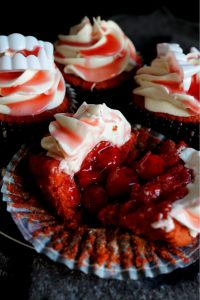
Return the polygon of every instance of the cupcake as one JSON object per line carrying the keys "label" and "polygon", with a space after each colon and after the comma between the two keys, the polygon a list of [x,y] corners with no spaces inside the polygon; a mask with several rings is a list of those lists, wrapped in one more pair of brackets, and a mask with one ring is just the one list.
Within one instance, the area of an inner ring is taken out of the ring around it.
{"label": "cupcake", "polygon": [[199,132],[200,110],[199,85],[200,77],[200,52],[193,47],[190,54],[185,55],[178,44],[170,44],[164,43],[157,45],[157,58],[152,61],[151,66],[146,66],[139,69],[135,77],[135,80],[138,86],[134,90],[132,105],[134,122],[140,123],[148,127],[152,127],[165,135],[178,141],[182,139],[195,148],[199,149]]}
{"label": "cupcake", "polygon": [[49,128],[50,134],[42,139],[41,143],[43,151],[40,146],[38,152],[30,155],[28,161],[29,169],[44,199],[64,221],[67,228],[74,229],[83,226],[97,228],[116,228],[142,236],[151,241],[160,241],[175,247],[187,246],[195,241],[200,230],[199,223],[199,204],[198,199],[199,175],[198,162],[200,154],[197,150],[187,147],[185,143],[176,144],[170,140],[163,140],[153,137],[148,130],[143,129],[137,130],[131,130],[131,126],[125,118],[119,111],[108,108],[105,104],[97,105],[83,103],[74,115],[60,114],[55,115],[55,121],[51,122]]}
{"label": "cupcake", "polygon": [[39,41],[35,37],[29,36],[26,37],[20,34],[15,33],[8,36],[0,36],[0,128],[1,154],[7,154],[7,148],[10,149],[10,145],[18,145],[29,137],[34,133],[41,133],[42,129],[46,122],[50,121],[53,117],[55,113],[68,111],[69,105],[69,100],[65,93],[65,83],[61,73],[54,63],[53,50],[53,45],[48,42]]}
{"label": "cupcake", "polygon": [[127,94],[133,87],[132,77],[136,69],[141,63],[141,58],[136,52],[134,45],[114,21],[104,21],[99,18],[93,20],[93,25],[86,16],[79,24],[71,28],[68,35],[59,35],[59,39],[55,44],[55,60],[59,67],[66,81],[73,87],[77,93],[77,99],[79,103],[86,101],[92,103],[101,103],[102,100],[113,107],[120,106],[124,107],[124,101],[121,99],[125,99]]}

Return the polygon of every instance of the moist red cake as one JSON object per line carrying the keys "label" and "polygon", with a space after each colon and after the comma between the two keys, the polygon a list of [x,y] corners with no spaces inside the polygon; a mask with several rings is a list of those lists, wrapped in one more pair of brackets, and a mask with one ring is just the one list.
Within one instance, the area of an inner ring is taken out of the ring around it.
{"label": "moist red cake", "polygon": [[78,189],[73,179],[68,175],[64,173],[59,171],[59,160],[54,160],[43,155],[31,157],[30,162],[30,169],[32,173],[36,179],[36,183],[40,188],[48,201],[62,218],[67,221],[67,225],[71,228],[76,228],[80,222],[80,212],[78,208],[80,204],[80,194]]}
{"label": "moist red cake", "polygon": [[192,182],[194,176],[193,171],[185,166],[183,161],[179,155],[182,150],[187,148],[183,141],[177,145],[171,140],[165,140],[160,143],[160,139],[154,137],[149,130],[143,129],[133,131],[130,138],[123,146],[117,147],[110,143],[102,141],[95,146],[88,154],[84,160],[79,171],[72,177],[64,173],[59,167],[59,161],[53,158],[47,157],[44,153],[29,157],[29,168],[35,179],[37,185],[43,194],[44,198],[55,210],[69,227],[84,226],[116,227],[125,230],[129,230],[136,234],[141,235],[151,240],[160,240],[171,244],[174,246],[185,246],[193,242],[194,238],[190,233],[188,228],[175,220],[174,221],[174,229],[167,232],[161,228],[157,229],[152,227],[151,224],[159,220],[161,214],[166,217],[171,210],[174,202],[182,198],[188,194],[188,190],[187,185]]}

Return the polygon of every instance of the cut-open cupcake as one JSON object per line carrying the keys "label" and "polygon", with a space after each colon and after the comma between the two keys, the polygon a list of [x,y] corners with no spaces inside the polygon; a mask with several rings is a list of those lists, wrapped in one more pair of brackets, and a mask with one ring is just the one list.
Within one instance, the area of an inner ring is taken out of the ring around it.
{"label": "cut-open cupcake", "polygon": [[110,109],[105,105],[88,105],[84,102],[74,115],[62,114],[55,115],[55,121],[51,122],[49,128],[50,134],[42,139],[41,144],[44,150],[40,149],[38,154],[30,155],[29,160],[29,168],[34,177],[35,181],[46,201],[64,221],[67,227],[74,229],[80,226],[115,227],[127,230],[153,241],[160,240],[169,243],[174,246],[185,246],[193,242],[200,231],[199,216],[199,162],[200,152],[188,147],[182,142],[177,145],[172,140],[163,140],[153,137],[146,129],[131,130],[131,126],[119,111]]}

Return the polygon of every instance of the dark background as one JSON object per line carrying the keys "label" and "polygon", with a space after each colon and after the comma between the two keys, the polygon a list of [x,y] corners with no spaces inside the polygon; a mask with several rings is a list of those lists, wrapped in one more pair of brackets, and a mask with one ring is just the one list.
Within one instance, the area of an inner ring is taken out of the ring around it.
{"label": "dark background", "polygon": [[74,0],[68,1],[56,0],[46,1],[42,0],[38,1],[31,1],[23,2],[17,1],[14,3],[5,0],[1,2],[0,19],[0,34],[9,34],[14,32],[18,32],[27,35],[34,35],[39,38],[47,40],[54,41],[59,33],[67,33],[70,26],[74,25],[79,22],[86,15],[90,17],[101,15],[102,19],[107,19],[111,16],[119,14],[144,15],[148,15],[160,9],[163,9],[169,12],[176,17],[195,22],[197,22],[199,17],[199,1],[197,0],[184,1],[176,0],[162,0],[158,1],[140,0],[95,0],[91,1],[85,0]]}
{"label": "dark background", "polygon": [[[27,35],[33,35],[38,38],[54,42],[59,33],[67,33],[70,26],[80,22],[85,15],[90,17],[100,15],[104,20],[113,16],[127,14],[136,16],[134,18],[119,16],[114,18],[118,24],[122,26],[124,30],[134,41],[136,48],[140,50],[146,62],[150,62],[155,55],[155,47],[157,42],[178,42],[188,51],[189,46],[198,44],[197,25],[188,23],[188,21],[198,23],[199,9],[198,0],[176,0],[172,1],[160,0],[159,2],[147,0],[117,0],[113,1],[105,0],[95,0],[91,3],[87,0],[71,0],[28,1],[22,4],[19,0],[14,4],[8,0],[2,0],[0,8],[0,34],[8,34],[18,32]],[[86,275],[77,271],[71,271],[63,265],[55,263],[44,256],[17,244],[0,235],[0,300],[8,299],[49,300],[59,300],[63,299],[76,300],[101,299],[108,300],[126,300],[135,299],[142,300],[147,299],[152,300],[198,300],[199,273],[199,266],[198,262],[188,268],[176,270],[172,274],[162,275],[153,279],[146,278],[142,281],[125,280],[127,281],[103,280],[93,275]],[[0,230],[20,240],[24,241],[8,213],[6,218],[6,207],[0,204]]]}

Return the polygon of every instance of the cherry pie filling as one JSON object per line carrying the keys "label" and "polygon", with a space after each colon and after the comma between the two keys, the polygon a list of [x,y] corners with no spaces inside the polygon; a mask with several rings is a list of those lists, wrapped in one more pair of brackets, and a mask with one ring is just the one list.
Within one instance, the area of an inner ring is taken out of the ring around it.
{"label": "cherry pie filling", "polygon": [[[79,171],[75,174],[73,178],[59,170],[59,161],[43,155],[31,157],[30,165],[31,173],[35,175],[37,184],[41,189],[44,195],[57,212],[63,219],[68,227],[72,229],[83,225],[94,227],[113,227],[129,230],[136,234],[149,236],[148,231],[152,235],[153,230],[153,239],[161,235],[156,235],[159,231],[158,229],[154,230],[151,225],[155,222],[167,218],[172,206],[173,202],[183,198],[188,192],[187,185],[194,180],[192,170],[186,168],[179,154],[186,146],[184,142],[177,144],[170,140],[165,140],[161,141],[155,137],[146,129],[140,129],[132,132],[131,138],[121,147],[119,148],[108,142],[103,141],[96,145],[88,154],[84,160]],[[182,238],[180,231],[179,242]]]}
{"label": "cherry pie filling", "polygon": [[137,233],[143,232],[145,228],[154,222],[159,221],[161,217],[166,219],[171,209],[173,202],[182,198],[188,193],[187,185],[192,181],[193,177],[192,171],[184,167],[184,163],[179,156],[180,151],[187,146],[182,142],[176,144],[170,140],[160,141],[152,136],[148,131],[142,129],[133,133],[129,141],[120,148],[104,141],[95,146],[87,156],[83,162],[80,170],[74,177],[77,186],[80,192],[82,213],[84,222],[92,221],[93,222],[98,220],[99,224],[105,226],[117,226],[123,228],[129,229]]}

